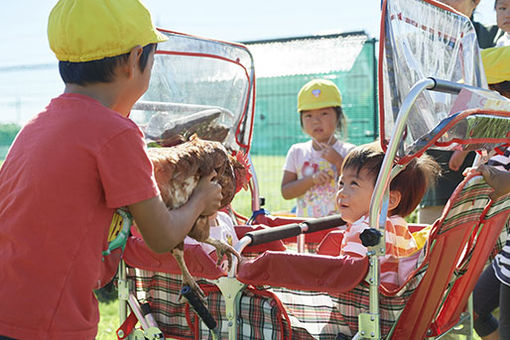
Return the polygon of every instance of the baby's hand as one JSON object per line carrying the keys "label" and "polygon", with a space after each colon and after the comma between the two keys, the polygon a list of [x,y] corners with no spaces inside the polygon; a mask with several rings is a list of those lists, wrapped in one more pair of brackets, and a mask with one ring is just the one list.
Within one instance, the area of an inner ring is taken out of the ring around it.
{"label": "baby's hand", "polygon": [[313,183],[316,185],[324,185],[330,182],[333,178],[330,173],[326,170],[322,170],[312,175]]}

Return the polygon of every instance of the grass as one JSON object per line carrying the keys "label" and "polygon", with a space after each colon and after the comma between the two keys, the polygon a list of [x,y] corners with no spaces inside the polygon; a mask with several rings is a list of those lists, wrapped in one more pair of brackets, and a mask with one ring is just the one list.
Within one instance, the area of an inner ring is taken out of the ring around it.
{"label": "grass", "polygon": [[[285,156],[260,156],[254,155],[252,158],[253,166],[258,183],[259,189],[259,195],[265,199],[265,203],[264,208],[272,213],[286,212],[290,212],[296,203],[296,199],[290,200],[285,200],[281,195],[280,189],[283,172],[282,168],[285,160]],[[251,215],[251,193],[242,189],[236,196],[231,206],[238,212],[246,216]]]}
{"label": "grass", "polygon": [[99,306],[100,312],[100,321],[98,327],[98,332],[95,340],[112,340],[117,339],[116,335],[116,331],[120,325],[119,318],[119,312],[118,301],[117,299],[107,302],[100,302]]}

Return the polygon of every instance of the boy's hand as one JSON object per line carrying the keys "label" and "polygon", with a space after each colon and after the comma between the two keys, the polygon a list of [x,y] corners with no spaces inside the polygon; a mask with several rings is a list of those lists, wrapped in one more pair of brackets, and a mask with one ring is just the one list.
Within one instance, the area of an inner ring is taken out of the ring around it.
{"label": "boy's hand", "polygon": [[477,170],[481,173],[485,180],[494,190],[489,196],[493,200],[497,198],[510,192],[510,172],[500,170],[492,166],[484,164],[478,166]]}
{"label": "boy's hand", "polygon": [[221,206],[222,194],[222,189],[220,185],[214,179],[217,174],[214,170],[212,173],[207,176],[203,176],[198,183],[194,190],[193,195],[199,195],[201,200],[205,205],[201,215],[208,216],[212,215],[219,210]]}

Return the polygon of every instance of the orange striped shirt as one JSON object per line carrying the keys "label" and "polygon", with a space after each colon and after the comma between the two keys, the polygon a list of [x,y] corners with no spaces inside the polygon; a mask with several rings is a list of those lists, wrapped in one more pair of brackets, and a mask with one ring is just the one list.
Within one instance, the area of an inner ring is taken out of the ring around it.
{"label": "orange striped shirt", "polygon": [[[401,217],[396,215],[387,218],[385,229],[386,241],[386,255],[380,258],[380,275],[381,283],[385,290],[389,292],[396,292],[400,290],[415,270],[418,258],[418,252],[419,248],[416,241],[408,228],[407,222]],[[367,248],[362,245],[359,236],[364,230],[370,228],[368,215],[360,219],[347,227],[342,241],[340,255],[361,256],[366,256]]]}
{"label": "orange striped shirt", "polygon": [[[407,222],[401,217],[395,215],[387,218],[385,230],[386,240],[386,254],[399,258],[408,256],[416,252],[418,249],[417,243],[408,228]],[[361,243],[359,236],[364,230],[370,228],[368,216],[365,216],[348,226],[343,237],[341,248],[341,255],[361,256],[365,256],[367,249]]]}

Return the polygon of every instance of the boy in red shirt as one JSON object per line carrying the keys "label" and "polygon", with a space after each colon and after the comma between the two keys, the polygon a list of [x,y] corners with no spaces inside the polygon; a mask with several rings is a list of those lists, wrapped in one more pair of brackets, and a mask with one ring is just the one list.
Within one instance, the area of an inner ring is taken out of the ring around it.
{"label": "boy in red shirt", "polygon": [[137,0],[60,0],[49,16],[48,33],[50,45],[59,60],[59,71],[65,83],[65,91],[23,127],[12,146],[0,171],[0,335],[0,339],[93,339],[97,332],[99,313],[93,290],[107,283],[102,262],[102,251],[106,249],[109,227],[116,209],[127,205],[148,246],[157,252],[166,252],[182,241],[199,215],[211,215],[220,207],[221,187],[212,180],[214,174],[201,180],[189,201],[179,209],[169,211],[161,200],[153,175],[152,166],[147,156],[142,133],[133,121],[127,118],[133,105],[148,87],[156,44],[168,39],[154,28],[148,10]]}

